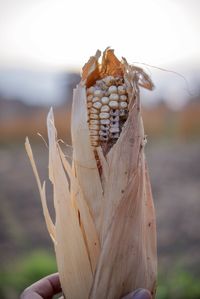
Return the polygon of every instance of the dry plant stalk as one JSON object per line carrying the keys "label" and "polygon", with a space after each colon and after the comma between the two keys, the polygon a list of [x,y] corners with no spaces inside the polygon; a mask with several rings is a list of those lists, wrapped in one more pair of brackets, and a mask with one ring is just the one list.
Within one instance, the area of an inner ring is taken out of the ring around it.
{"label": "dry plant stalk", "polygon": [[139,86],[150,89],[154,88],[152,82],[142,69],[128,64],[126,59],[118,60],[111,49],[106,49],[99,64],[100,50],[93,56],[83,68],[81,83],[74,90],[71,128],[73,152],[72,163],[67,160],[62,151],[58,142],[52,109],[48,114],[47,123],[49,143],[49,178],[52,183],[56,218],[55,225],[52,221],[48,211],[45,192],[45,182],[41,184],[28,139],[25,144],[38,185],[48,231],[54,243],[59,274],[64,295],[66,299],[117,299],[138,288],[147,288],[155,297],[157,264],[155,217],[149,177],[144,152],[145,138],[141,113],[139,90]]}

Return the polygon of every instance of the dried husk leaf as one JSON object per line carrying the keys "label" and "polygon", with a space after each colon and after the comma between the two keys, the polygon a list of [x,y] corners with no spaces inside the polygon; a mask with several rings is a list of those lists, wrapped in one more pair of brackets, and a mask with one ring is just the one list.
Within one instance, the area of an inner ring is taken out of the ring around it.
{"label": "dried husk leaf", "polygon": [[75,171],[77,178],[85,199],[89,206],[98,232],[99,232],[100,220],[100,211],[101,209],[103,192],[99,173],[94,153],[90,143],[89,130],[87,121],[87,117],[86,92],[85,87],[79,84],[74,92],[73,101],[72,114],[71,129],[73,149],[73,163]]}
{"label": "dried husk leaf", "polygon": [[111,150],[107,156],[108,169],[111,170],[108,176],[105,193],[106,202],[104,202],[102,228],[102,244],[101,252],[93,285],[90,298],[94,299],[99,298],[120,298],[125,294],[139,288],[145,288],[150,290],[154,297],[155,293],[157,264],[156,247],[156,237],[155,218],[149,180],[145,166],[144,145],[144,135],[142,122],[138,103],[139,97],[137,94],[134,106],[132,110],[122,133],[116,144]]}

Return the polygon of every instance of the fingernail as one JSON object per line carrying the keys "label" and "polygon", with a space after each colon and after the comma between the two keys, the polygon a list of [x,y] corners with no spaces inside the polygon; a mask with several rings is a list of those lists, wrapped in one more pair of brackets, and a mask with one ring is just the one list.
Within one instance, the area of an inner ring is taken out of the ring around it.
{"label": "fingernail", "polygon": [[148,290],[144,289],[137,289],[135,292],[131,293],[131,294],[130,298],[133,299],[150,299],[152,298],[150,292]]}

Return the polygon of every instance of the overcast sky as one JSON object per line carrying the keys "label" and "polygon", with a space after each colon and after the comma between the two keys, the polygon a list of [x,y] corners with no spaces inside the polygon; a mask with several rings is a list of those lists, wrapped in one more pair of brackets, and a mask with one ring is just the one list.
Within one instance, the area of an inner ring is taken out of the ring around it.
{"label": "overcast sky", "polygon": [[180,63],[193,63],[200,66],[200,0],[126,0],[121,1],[113,0],[88,0],[84,1],[70,0],[0,0],[0,66],[34,67],[56,69],[67,69],[82,66],[90,55],[94,54],[97,48],[102,50],[109,46],[115,48],[118,56],[125,56],[129,62],[139,61],[159,66],[170,66]]}

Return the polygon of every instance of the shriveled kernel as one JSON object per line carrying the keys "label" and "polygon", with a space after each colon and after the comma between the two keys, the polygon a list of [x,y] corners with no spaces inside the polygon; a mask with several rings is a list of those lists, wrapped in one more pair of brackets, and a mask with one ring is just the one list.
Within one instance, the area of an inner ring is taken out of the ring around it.
{"label": "shriveled kernel", "polygon": [[92,102],[93,96],[92,94],[91,94],[87,96],[87,102]]}
{"label": "shriveled kernel", "polygon": [[102,97],[101,100],[102,104],[108,104],[109,102],[109,98],[107,97]]}
{"label": "shriveled kernel", "polygon": [[94,104],[93,102],[93,107],[97,109],[100,109],[102,106],[101,102],[95,102]]}
{"label": "shriveled kernel", "polygon": [[109,131],[110,126],[108,125],[102,125],[101,124],[100,129],[104,131]]}
{"label": "shriveled kernel", "polygon": [[109,112],[110,111],[110,107],[107,105],[103,105],[101,108],[101,112]]}
{"label": "shriveled kernel", "polygon": [[93,141],[99,141],[99,136],[90,136],[90,140]]}
{"label": "shriveled kernel", "polygon": [[110,120],[108,119],[101,119],[100,122],[102,125],[109,125],[110,124]]}
{"label": "shriveled kernel", "polygon": [[100,100],[100,98],[95,96],[96,97],[93,97],[92,101],[93,103],[101,101]]}
{"label": "shriveled kernel", "polygon": [[124,109],[120,110],[120,117],[124,120],[126,120],[128,116],[128,110],[127,109]]}
{"label": "shriveled kernel", "polygon": [[119,133],[112,133],[111,132],[110,137],[114,139],[118,139],[119,137]]}
{"label": "shriveled kernel", "polygon": [[118,92],[116,91],[118,91],[116,86],[113,85],[109,87],[108,92],[109,94],[116,93]]}
{"label": "shriveled kernel", "polygon": [[119,121],[119,116],[112,116],[111,115],[110,120],[111,122],[115,121],[113,122]]}
{"label": "shriveled kernel", "polygon": [[106,113],[103,112],[99,114],[100,119],[108,119],[110,116],[110,114],[105,112]]}
{"label": "shriveled kernel", "polygon": [[104,81],[102,80],[97,80],[96,83],[96,85],[102,89],[102,90],[106,90],[107,88],[107,87]]}
{"label": "shriveled kernel", "polygon": [[119,127],[119,121],[114,121],[110,123],[110,127]]}
{"label": "shriveled kernel", "polygon": [[113,116],[118,116],[119,114],[119,110],[117,109],[111,109],[110,111],[110,115]]}
{"label": "shriveled kernel", "polygon": [[100,141],[108,141],[108,136],[100,136]]}
{"label": "shriveled kernel", "polygon": [[112,85],[114,81],[114,77],[112,76],[108,76],[103,79],[103,80],[107,86],[111,86]]}
{"label": "shriveled kernel", "polygon": [[120,101],[127,101],[127,96],[125,95],[120,95]]}
{"label": "shriveled kernel", "polygon": [[99,130],[100,126],[98,125],[89,125],[90,130]]}
{"label": "shriveled kernel", "polygon": [[98,114],[100,112],[98,110],[92,107],[91,109],[90,107],[90,113]]}
{"label": "shriveled kernel", "polygon": [[119,104],[117,101],[111,101],[110,100],[109,105],[112,109],[114,109],[118,108]]}
{"label": "shriveled kernel", "polygon": [[100,123],[100,121],[96,119],[94,120],[95,119],[91,119],[90,121],[89,119],[89,124],[92,125],[96,125]]}
{"label": "shriveled kernel", "polygon": [[98,89],[94,91],[94,96],[101,98],[103,95],[103,91],[102,90],[98,90]]}
{"label": "shriveled kernel", "polygon": [[94,113],[90,114],[90,119],[94,119],[95,120],[99,118],[99,115],[97,114],[92,114]]}
{"label": "shriveled kernel", "polygon": [[90,130],[90,136],[98,136],[99,133],[98,130]]}
{"label": "shriveled kernel", "polygon": [[121,95],[125,95],[126,94],[126,90],[125,86],[121,85],[119,86],[118,87],[118,94]]}
{"label": "shriveled kernel", "polygon": [[121,77],[115,77],[115,84],[118,85],[118,86],[123,84],[123,78]]}
{"label": "shriveled kernel", "polygon": [[93,105],[92,102],[88,102],[87,104],[87,108],[90,109],[92,106]]}
{"label": "shriveled kernel", "polygon": [[108,136],[109,134],[109,132],[107,131],[99,131],[99,135],[102,136]]}
{"label": "shriveled kernel", "polygon": [[127,108],[128,105],[127,102],[120,102],[119,105],[120,108],[123,109]]}
{"label": "shriveled kernel", "polygon": [[89,94],[93,94],[95,90],[96,89],[92,86],[88,88],[87,91],[88,96]]}
{"label": "shriveled kernel", "polygon": [[99,144],[100,143],[96,141],[92,141],[91,144],[93,147],[97,147]]}
{"label": "shriveled kernel", "polygon": [[119,95],[117,94],[112,93],[111,95],[110,93],[109,100],[112,101],[118,101],[119,99]]}
{"label": "shriveled kernel", "polygon": [[111,127],[110,129],[110,133],[118,133],[120,131],[118,127]]}

